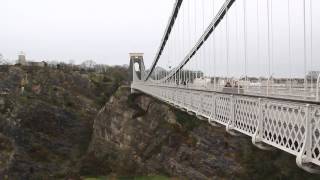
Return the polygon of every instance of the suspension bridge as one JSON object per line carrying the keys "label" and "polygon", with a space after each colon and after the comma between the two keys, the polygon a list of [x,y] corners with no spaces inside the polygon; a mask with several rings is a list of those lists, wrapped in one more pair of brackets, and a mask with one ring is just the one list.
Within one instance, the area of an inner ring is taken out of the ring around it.
{"label": "suspension bridge", "polygon": [[273,149],[279,149],[296,156],[296,162],[299,167],[311,173],[320,173],[320,94],[319,90],[320,80],[320,33],[320,25],[314,22],[320,18],[320,2],[313,0],[256,0],[252,1],[242,0],[176,0],[161,42],[150,68],[146,69],[142,53],[130,53],[131,86],[132,92],[142,92],[196,116],[214,126],[223,126],[231,135],[238,135],[243,134],[251,137],[254,145],[264,150]]}

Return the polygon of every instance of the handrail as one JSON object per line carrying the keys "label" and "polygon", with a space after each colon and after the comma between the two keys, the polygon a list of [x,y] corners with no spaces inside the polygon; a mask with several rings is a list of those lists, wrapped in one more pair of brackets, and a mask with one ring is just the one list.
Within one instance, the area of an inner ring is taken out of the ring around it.
{"label": "handrail", "polygon": [[[241,94],[234,94],[235,95],[249,97],[262,98],[275,100],[279,100],[289,102],[304,103],[312,105],[320,105],[320,102],[318,101],[302,99],[292,98],[281,97],[264,95],[254,94],[245,94],[239,93]],[[220,94],[233,94],[233,93],[224,92],[217,90],[204,89],[194,88],[192,87],[186,88],[174,85],[174,86],[159,85],[153,84],[145,84],[145,83],[140,81],[140,83],[144,84],[146,86],[151,86],[164,87],[172,89],[178,89],[185,90],[185,89],[194,91],[203,92],[213,93]]]}

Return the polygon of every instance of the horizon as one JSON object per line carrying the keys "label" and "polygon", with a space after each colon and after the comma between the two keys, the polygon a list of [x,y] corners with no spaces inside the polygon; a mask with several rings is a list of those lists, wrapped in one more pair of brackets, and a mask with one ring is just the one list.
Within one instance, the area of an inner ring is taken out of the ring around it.
{"label": "horizon", "polygon": [[[167,0],[159,2],[155,1],[139,0],[134,2],[130,1],[106,1],[71,0],[66,3],[62,0],[37,2],[33,0],[26,2],[19,2],[19,0],[5,0],[0,3],[0,26],[4,27],[0,36],[3,42],[0,46],[0,53],[13,63],[17,60],[17,56],[20,51],[24,51],[28,60],[33,61],[55,61],[68,63],[72,61],[76,64],[80,64],[85,61],[92,60],[98,64],[115,65],[129,64],[129,53],[140,52],[144,53],[145,67],[149,68],[154,59],[170,15],[174,1]],[[278,17],[273,20],[271,52],[272,56],[271,65],[276,75],[281,76],[288,76],[292,70],[295,76],[304,76],[303,62],[304,57],[303,48],[303,39],[303,15],[300,10],[302,4],[292,3],[290,9],[292,17],[295,21],[290,23],[291,31],[290,40],[293,44],[290,49],[286,46],[288,42],[288,36],[284,30],[288,28],[286,22],[286,15],[282,15],[285,5],[285,1],[274,1],[273,15]],[[260,3],[260,21],[259,36],[254,24],[257,20],[255,11],[250,11],[247,18],[247,32],[252,34],[247,40],[249,50],[246,55],[248,64],[248,73],[253,76],[261,73],[268,74],[266,69],[267,63],[267,20],[263,18],[267,11],[264,4]],[[236,48],[245,40],[237,37],[244,32],[242,26],[238,26],[235,20],[241,25],[242,11],[243,6],[239,5],[229,11],[229,17],[239,13],[238,18],[229,22],[229,50],[230,71],[236,76],[242,76],[245,48]],[[320,35],[310,32],[311,21],[307,21],[306,34],[307,68],[311,70],[319,70],[320,62],[316,60],[320,57],[320,51],[315,51],[315,47],[320,46]],[[196,20],[197,30],[190,35],[182,33],[183,37],[192,36],[191,39],[197,40],[206,26],[212,21],[212,9],[218,12],[219,6],[213,7],[211,1],[206,1],[203,11],[203,17],[197,16]],[[225,44],[221,38],[217,38],[217,43],[222,45],[217,48],[216,55],[218,63],[217,73],[222,75],[227,71],[226,67]],[[158,65],[167,69],[176,65],[183,59],[184,54],[179,51],[175,59],[166,59],[169,53],[164,51]],[[184,42],[185,50],[190,50],[196,42],[185,42],[189,39],[184,39],[179,36],[175,36],[177,42]],[[215,31],[218,36],[223,37],[223,26],[219,26]],[[317,32],[320,28],[319,23],[312,23],[313,32]],[[286,64],[289,60],[296,64],[291,70]],[[313,11],[313,19],[320,17],[320,12]],[[249,9],[255,8],[256,3],[251,3],[247,5]],[[320,7],[320,2],[313,2],[313,7]],[[259,49],[257,49],[256,42],[257,35],[259,39]],[[209,58],[213,56],[213,51],[205,55]],[[206,74],[211,73],[212,69],[206,69]],[[196,8],[198,12],[202,10],[200,6]],[[196,17],[194,12],[189,15]],[[211,48],[209,42],[206,48]],[[221,4],[223,0],[216,0]],[[311,13],[307,7],[307,14]],[[185,25],[189,29],[194,29]]]}
{"label": "horizon", "polygon": [[125,0],[121,1],[81,0],[70,0],[66,2],[62,0],[52,1],[42,1],[32,0],[28,1],[10,0],[4,0],[0,2],[0,24],[1,28],[0,38],[2,42],[0,45],[0,53],[7,59],[13,61],[17,60],[18,53],[22,51],[26,53],[27,59],[34,61],[53,61],[51,60],[66,62],[73,60],[78,64],[86,60],[93,60],[99,64],[118,65],[129,64],[129,52],[144,52],[146,59],[153,59],[173,7],[174,1],[169,0],[161,1],[140,0],[136,1]]}

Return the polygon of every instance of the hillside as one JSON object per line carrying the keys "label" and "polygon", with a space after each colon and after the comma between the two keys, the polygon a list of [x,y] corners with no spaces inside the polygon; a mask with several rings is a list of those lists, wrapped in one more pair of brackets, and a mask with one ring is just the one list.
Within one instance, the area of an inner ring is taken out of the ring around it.
{"label": "hillside", "polygon": [[[0,180],[9,175],[10,179],[14,179],[20,177],[31,177],[35,175],[38,177],[46,177],[67,176],[68,173],[77,172],[77,164],[80,158],[85,154],[91,138],[92,128],[93,121],[97,113],[104,103],[125,80],[126,70],[120,67],[116,67],[110,68],[108,72],[103,74],[92,72],[82,72],[63,69],[11,66],[2,66],[0,70],[0,145]],[[24,91],[22,92],[22,86],[24,86]]]}
{"label": "hillside", "polygon": [[152,179],[144,176],[152,175],[164,179],[190,179],[194,180],[219,179],[319,179],[319,175],[311,175],[298,168],[295,163],[295,157],[279,151],[263,151],[256,148],[251,144],[251,139],[244,136],[234,137],[227,134],[224,127],[211,127],[207,122],[199,120],[175,109],[144,94],[130,94],[127,79],[127,69],[120,67],[110,67],[105,73],[99,73],[92,71],[77,71],[69,69],[63,69],[11,66],[0,67],[0,179],[21,180],[32,179],[85,179],[85,177],[106,177],[128,179],[135,177],[143,177],[140,179]]}

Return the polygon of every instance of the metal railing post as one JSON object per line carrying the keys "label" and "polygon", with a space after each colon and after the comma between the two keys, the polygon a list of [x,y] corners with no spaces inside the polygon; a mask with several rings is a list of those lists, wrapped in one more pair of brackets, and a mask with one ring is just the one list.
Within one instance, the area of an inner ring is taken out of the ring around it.
{"label": "metal railing post", "polygon": [[230,134],[235,136],[239,135],[237,133],[233,132],[232,131],[234,127],[235,117],[235,104],[234,99],[235,101],[234,95],[231,95],[230,98],[230,111],[231,113],[229,118],[230,118],[228,122],[226,127],[226,131]]}
{"label": "metal railing post", "polygon": [[312,147],[312,130],[310,112],[310,106],[308,103],[306,106],[306,116],[305,114],[306,118],[306,142],[305,140],[306,146],[306,153],[307,159],[311,159],[312,158],[311,153],[312,155],[311,151]]}
{"label": "metal railing post", "polygon": [[252,143],[257,147],[263,150],[270,150],[274,149],[272,147],[267,145],[262,142],[263,141],[264,125],[264,120],[263,107],[264,105],[263,100],[264,99],[260,98],[258,100],[258,112],[257,125],[256,130],[252,137]]}
{"label": "metal railing post", "polygon": [[212,98],[211,107],[212,105],[210,115],[209,114],[209,118],[208,121],[209,119],[209,124],[212,124],[212,121],[214,121],[214,117],[213,119],[215,112],[215,93],[213,93]]}
{"label": "metal railing post", "polygon": [[214,113],[213,114],[214,120],[216,120],[217,106],[217,96],[215,92],[214,94]]}
{"label": "metal railing post", "polygon": [[306,104],[305,109],[305,137],[303,145],[298,154],[296,158],[296,162],[298,166],[308,172],[313,173],[320,173],[320,169],[316,169],[307,165],[311,162],[312,158],[312,138],[313,134],[312,123],[312,119],[310,116],[310,105],[308,104]]}
{"label": "metal railing post", "polygon": [[269,77],[267,81],[267,96],[269,96],[269,89],[270,77]]}

